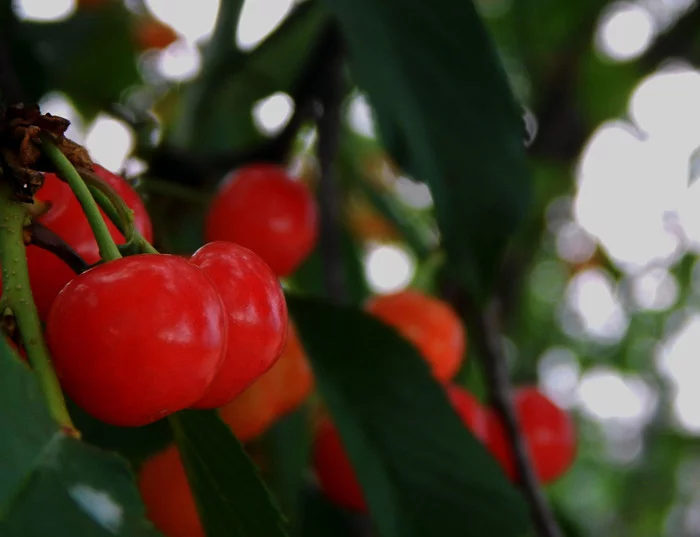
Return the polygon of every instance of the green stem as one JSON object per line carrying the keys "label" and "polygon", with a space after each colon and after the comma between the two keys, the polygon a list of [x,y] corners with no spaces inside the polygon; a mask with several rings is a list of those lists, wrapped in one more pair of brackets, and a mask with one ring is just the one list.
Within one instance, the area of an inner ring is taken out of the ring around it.
{"label": "green stem", "polygon": [[51,413],[67,434],[79,437],[79,433],[72,422],[66,406],[59,382],[52,365],[48,349],[43,337],[39,316],[34,302],[30,285],[25,249],[23,229],[26,215],[26,207],[13,199],[9,186],[2,184],[0,188],[0,214],[3,218],[0,222],[0,261],[3,281],[2,300],[3,309],[9,309],[15,319],[30,362],[34,368]]}
{"label": "green stem", "polygon": [[80,175],[70,162],[54,143],[48,135],[42,133],[42,149],[46,156],[52,161],[58,172],[59,176],[67,182],[81,205],[90,225],[98,245],[101,258],[106,261],[116,260],[122,257],[115,242],[112,238],[108,228],[89,189]]}
{"label": "green stem", "polygon": [[124,247],[134,246],[138,252],[145,253],[156,254],[160,253],[132,226],[130,234],[113,201],[102,191],[96,185],[90,185],[89,188],[93,197],[97,203],[116,227],[127,239],[127,243]]}

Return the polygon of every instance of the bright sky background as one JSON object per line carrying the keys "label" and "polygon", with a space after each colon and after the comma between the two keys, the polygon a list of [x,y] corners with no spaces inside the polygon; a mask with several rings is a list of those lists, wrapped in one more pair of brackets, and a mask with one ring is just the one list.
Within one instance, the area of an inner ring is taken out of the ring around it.
{"label": "bright sky background", "polygon": [[[644,310],[666,310],[676,303],[679,285],[668,270],[687,249],[700,253],[700,181],[688,187],[692,168],[700,172],[700,161],[691,165],[691,155],[700,144],[700,72],[682,64],[672,64],[642,81],[629,100],[628,119],[607,121],[589,140],[576,169],[577,190],[574,199],[557,200],[556,206],[571,215],[551,222],[560,259],[578,263],[588,260],[598,243],[627,275],[622,285],[630,289],[632,307]],[[564,407],[580,407],[584,413],[606,425],[610,442],[620,441],[620,430],[638,430],[652,415],[657,403],[657,393],[644,379],[621,375],[602,364],[582,375],[575,355],[567,348],[551,348],[539,363],[542,388]],[[564,328],[570,335],[609,344],[619,341],[627,330],[629,318],[621,299],[623,290],[605,271],[594,267],[579,273],[567,283],[560,305]],[[617,2],[601,19],[594,43],[608,60],[622,62],[637,58],[670,23],[692,4],[692,0],[647,0],[643,2]],[[659,374],[669,379],[674,388],[674,417],[679,427],[700,435],[700,392],[696,387],[700,372],[700,314],[688,313],[653,351]],[[219,0],[146,0],[153,15],[173,26],[182,38],[158,56],[154,63],[161,75],[173,80],[186,80],[196,75],[201,62],[194,43],[209,38],[217,12]],[[102,114],[92,125],[82,125],[68,102],[60,95],[49,95],[42,104],[45,109],[73,120],[72,137],[85,143],[96,161],[114,170],[120,168],[133,145],[132,135],[123,123]],[[368,248],[366,270],[375,292],[390,292],[407,286],[415,269],[411,257],[397,245],[373,244]],[[281,22],[293,5],[293,0],[247,0],[236,41],[241,48],[251,49]],[[273,132],[286,122],[293,107],[289,96],[279,93],[258,104],[254,111],[255,122],[265,131]],[[16,3],[20,15],[32,19],[54,20],[69,16],[75,8],[74,0],[22,0]],[[371,111],[365,99],[358,97],[351,106],[351,125],[361,133],[374,133]],[[405,178],[397,183],[397,194],[420,207],[431,205],[429,191]]]}

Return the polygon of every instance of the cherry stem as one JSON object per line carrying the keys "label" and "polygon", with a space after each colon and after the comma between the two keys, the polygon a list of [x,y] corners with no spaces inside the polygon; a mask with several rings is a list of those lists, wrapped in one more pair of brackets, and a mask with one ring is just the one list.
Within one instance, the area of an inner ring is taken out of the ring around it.
{"label": "cherry stem", "polygon": [[46,398],[50,412],[66,433],[76,438],[81,435],[75,427],[68,412],[59,381],[52,365],[49,352],[43,337],[40,319],[33,298],[30,284],[24,239],[24,226],[27,213],[27,206],[15,200],[8,185],[2,184],[0,188],[0,214],[2,218],[0,222],[0,260],[3,284],[1,305],[3,316],[7,312],[14,316],[30,362],[38,378],[39,383]]}
{"label": "cherry stem", "polygon": [[[159,252],[138,232],[132,224],[131,227],[131,234],[120,217],[118,206],[111,197],[105,191],[90,183],[89,188],[95,200],[105,213],[127,240],[127,245],[120,246],[120,250],[128,250],[133,247],[140,253],[158,254]],[[115,196],[123,203],[124,203],[116,192],[112,191]],[[111,189],[111,187],[105,183],[106,186]]]}
{"label": "cherry stem", "polygon": [[112,261],[122,257],[117,246],[110,233],[106,223],[88,187],[78,172],[47,134],[42,133],[42,149],[45,155],[52,161],[60,177],[67,182],[81,206],[87,218],[98,245],[101,258],[106,261]]}
{"label": "cherry stem", "polygon": [[140,233],[135,227],[134,212],[111,185],[96,174],[87,170],[80,170],[81,176],[86,183],[94,199],[112,222],[125,237],[127,244],[119,247],[121,251],[129,251],[135,248],[138,252],[155,254],[159,253]]}
{"label": "cherry stem", "polygon": [[69,245],[59,236],[51,230],[35,220],[31,224],[29,228],[31,236],[31,244],[48,251],[52,253],[64,261],[77,274],[84,272],[90,267],[83,258]]}

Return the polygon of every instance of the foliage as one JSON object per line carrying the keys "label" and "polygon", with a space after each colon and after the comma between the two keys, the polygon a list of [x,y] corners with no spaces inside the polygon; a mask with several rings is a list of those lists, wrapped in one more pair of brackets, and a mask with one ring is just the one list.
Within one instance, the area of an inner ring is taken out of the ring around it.
{"label": "foliage", "polygon": [[[31,370],[0,341],[0,535],[19,537],[49,534],[143,536],[160,535],[147,520],[132,477],[144,460],[174,440],[180,445],[208,535],[380,535],[384,537],[439,535],[518,537],[531,531],[523,498],[483,448],[461,424],[411,346],[360,310],[375,288],[365,272],[365,255],[378,243],[402,248],[416,264],[410,285],[439,295],[446,280],[458,283],[478,308],[495,298],[501,307],[511,377],[516,385],[541,382],[558,357],[580,381],[587,373],[605,371],[640,383],[658,404],[646,423],[599,419],[570,397],[578,428],[577,462],[567,474],[545,490],[566,536],[613,535],[644,537],[695,535],[691,517],[698,495],[685,482],[696,466],[697,441],[672,417],[677,387],[658,370],[659,349],[697,309],[696,256],[691,247],[665,265],[680,291],[673,304],[653,312],[636,306],[629,285],[634,276],[599,243],[586,259],[568,262],[556,249],[563,224],[575,223],[571,199],[577,195],[577,164],[587,142],[605,120],[629,119],[628,102],[634,88],[668,59],[700,62],[699,7],[673,14],[640,56],[617,63],[596,48],[600,27],[613,2],[506,1],[308,0],[299,3],[268,37],[249,51],[238,50],[234,40],[243,1],[223,0],[212,40],[199,46],[203,66],[197,77],[180,82],[166,79],[153,67],[160,50],[143,50],[135,38],[135,24],[152,17],[145,2],[79,2],[76,13],[53,23],[24,20],[8,1],[0,10],[0,86],[6,100],[17,86],[29,102],[60,91],[87,125],[101,112],[123,121],[135,138],[133,153],[147,168],[133,182],[148,204],[159,251],[188,254],[203,244],[203,215],[221,177],[242,164],[260,160],[290,164],[313,189],[320,204],[328,202],[318,182],[318,145],[313,112],[326,95],[334,40],[340,38],[348,61],[344,64],[339,149],[332,168],[345,204],[339,212],[338,259],[329,259],[326,235],[300,269],[284,280],[290,309],[318,382],[315,397],[243,448],[211,411],[188,411],[141,428],[117,428],[97,421],[68,400],[69,411],[83,438],[72,438],[53,423]],[[320,495],[309,469],[309,444],[321,402],[337,425],[368,498],[370,515],[347,513]],[[573,279],[594,272],[611,280],[628,323],[619,338],[604,340],[585,330],[566,302]],[[294,115],[274,134],[262,132],[252,112],[262,100],[281,91],[294,101]],[[485,400],[484,352],[469,335],[468,358],[457,379]],[[353,224],[349,200],[361,200],[393,233],[361,235]],[[359,132],[350,115],[361,94],[370,104],[377,132]],[[335,262],[343,271],[346,295],[339,305],[323,277]],[[427,185],[432,202],[419,205],[402,191],[424,192]]]}

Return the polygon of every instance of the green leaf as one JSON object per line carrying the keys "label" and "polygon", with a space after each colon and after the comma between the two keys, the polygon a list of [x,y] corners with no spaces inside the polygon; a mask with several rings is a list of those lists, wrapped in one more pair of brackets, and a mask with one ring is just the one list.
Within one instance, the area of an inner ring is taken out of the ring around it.
{"label": "green leaf", "polygon": [[382,537],[431,536],[447,537],[520,536],[528,527],[527,511],[521,497],[508,482],[496,462],[466,428],[450,405],[443,389],[431,376],[427,365],[414,348],[393,329],[357,309],[330,305],[319,300],[289,296],[288,306],[313,367],[319,390],[331,413],[362,486],[376,526]]}
{"label": "green leaf", "polygon": [[338,164],[341,180],[363,194],[372,206],[390,223],[397,229],[407,244],[414,252],[418,258],[423,259],[430,254],[431,246],[425,221],[417,218],[417,211],[409,209],[397,198],[390,193],[381,191],[373,184],[371,179],[367,177],[363,162],[373,151],[375,155],[382,151],[371,142],[357,135],[346,129],[343,134],[338,156]]}
{"label": "green leaf", "polygon": [[65,435],[51,418],[35,378],[29,367],[10,352],[3,338],[0,338],[0,459],[0,534],[4,537],[44,537],[48,535],[59,535],[87,537],[155,537],[160,535],[145,517],[144,509],[127,465],[119,458]]}
{"label": "green leaf", "polygon": [[[327,13],[319,2],[307,1],[296,8],[279,28],[256,48],[247,54],[233,48],[228,57],[214,63],[209,70],[203,72],[201,77],[211,80],[211,84],[200,84],[200,80],[193,81],[191,89],[202,93],[184,99],[178,126],[171,134],[171,143],[204,152],[224,151],[248,146],[265,139],[253,123],[252,108],[256,102],[276,92],[292,92],[307,61],[310,52],[320,36],[327,21]],[[201,108],[191,108],[193,102],[202,104]]]}
{"label": "green leaf", "polygon": [[142,427],[118,427],[107,424],[94,418],[81,409],[74,403],[67,398],[68,409],[75,425],[81,433],[83,441],[100,448],[111,451],[115,451],[124,457],[136,468],[144,461],[159,452],[172,443],[172,434],[168,422],[164,419]]}
{"label": "green leaf", "polygon": [[306,488],[304,492],[304,498],[300,533],[301,537],[356,537],[360,535],[373,535],[367,531],[367,524],[361,524],[364,515],[349,512],[334,504],[329,500],[316,488]]}
{"label": "green leaf", "polygon": [[88,119],[109,103],[118,101],[123,91],[141,81],[136,61],[136,49],[132,37],[131,16],[122,4],[114,3],[101,9],[79,11],[64,21],[52,23],[24,23],[22,33],[34,44],[37,58],[44,64],[50,86],[68,94],[80,110]]}
{"label": "green leaf", "polygon": [[306,482],[306,476],[309,460],[310,438],[308,408],[304,405],[298,409],[278,420],[264,436],[263,443],[269,455],[269,462],[268,481],[272,490],[280,502],[282,508],[290,522],[291,534],[298,533],[302,491]]}
{"label": "green leaf", "polygon": [[240,443],[227,426],[220,420],[215,411],[186,410],[170,416],[169,419],[207,537],[282,537],[286,536],[285,522],[267,488],[260,478],[256,467],[244,451]]}
{"label": "green leaf", "polygon": [[[341,248],[344,270],[345,282],[348,295],[347,299],[352,303],[361,304],[371,294],[365,276],[362,252],[359,245],[345,226],[340,229]],[[324,268],[320,242],[303,263],[287,281],[293,289],[299,291],[317,296],[327,296],[323,274]]]}
{"label": "green leaf", "polygon": [[399,164],[411,174],[429,184],[434,199],[443,242],[455,274],[479,299],[487,296],[504,248],[528,209],[530,197],[530,185],[524,151],[524,124],[490,40],[471,2],[447,0],[438,0],[428,6],[420,0],[325,0],[338,19],[347,41],[354,74],[374,106],[382,136],[391,138],[389,148]]}

